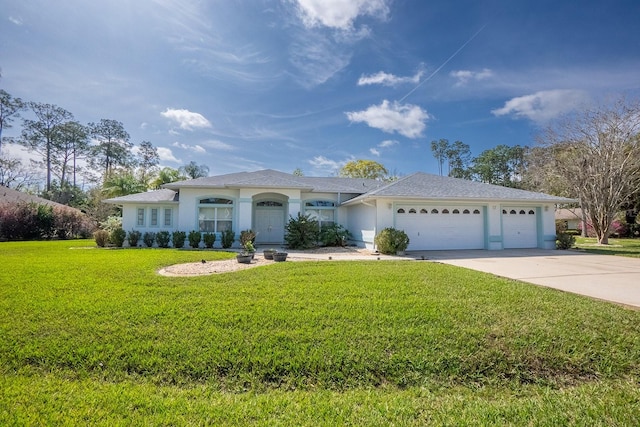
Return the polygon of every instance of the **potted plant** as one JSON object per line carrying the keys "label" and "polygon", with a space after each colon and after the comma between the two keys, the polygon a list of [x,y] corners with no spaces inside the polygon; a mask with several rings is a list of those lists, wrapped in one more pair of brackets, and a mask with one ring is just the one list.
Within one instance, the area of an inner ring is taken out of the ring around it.
{"label": "potted plant", "polygon": [[243,252],[250,254],[252,258],[254,257],[255,253],[255,247],[254,247],[252,242],[251,241],[247,241],[244,245],[244,250]]}
{"label": "potted plant", "polygon": [[252,254],[243,251],[236,255],[237,262],[239,263],[250,264],[253,258]]}
{"label": "potted plant", "polygon": [[286,261],[286,260],[288,253],[286,252],[274,252],[273,255],[273,260],[276,262],[282,262]]}
{"label": "potted plant", "polygon": [[273,257],[274,253],[279,252],[275,249],[271,248],[269,249],[265,249],[263,252],[264,258],[268,260],[273,260]]}

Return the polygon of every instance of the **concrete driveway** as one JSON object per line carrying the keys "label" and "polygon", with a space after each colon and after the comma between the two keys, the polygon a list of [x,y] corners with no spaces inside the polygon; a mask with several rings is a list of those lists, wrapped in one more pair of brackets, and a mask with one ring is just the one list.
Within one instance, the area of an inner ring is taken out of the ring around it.
{"label": "concrete driveway", "polygon": [[445,251],[417,251],[408,253],[408,258],[425,259],[485,272],[522,281],[635,307],[640,307],[640,259],[617,256],[587,254],[574,251],[530,249],[520,249],[516,250],[489,251],[481,250]]}

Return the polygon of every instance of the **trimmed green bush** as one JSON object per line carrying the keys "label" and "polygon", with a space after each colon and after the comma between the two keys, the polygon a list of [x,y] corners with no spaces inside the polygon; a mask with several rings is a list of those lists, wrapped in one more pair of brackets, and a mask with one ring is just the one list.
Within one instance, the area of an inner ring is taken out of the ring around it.
{"label": "trimmed green bush", "polygon": [[409,244],[409,238],[404,231],[390,227],[382,230],[374,239],[375,244],[379,252],[385,254],[395,254],[398,252],[405,251]]}
{"label": "trimmed green bush", "polygon": [[97,230],[93,235],[94,238],[97,246],[100,247],[104,247],[108,244],[109,238],[109,234],[107,231],[103,230]]}
{"label": "trimmed green bush", "polygon": [[183,248],[186,240],[186,232],[182,231],[174,231],[172,234],[173,247],[176,248]]}
{"label": "trimmed green bush", "polygon": [[216,240],[216,236],[215,233],[204,233],[203,238],[203,242],[204,240],[205,247],[210,249],[213,248],[214,244]]}
{"label": "trimmed green bush", "polygon": [[152,232],[145,232],[143,236],[143,241],[146,247],[152,247],[156,238],[156,233]]}
{"label": "trimmed green bush", "polygon": [[291,216],[285,228],[285,241],[288,247],[292,249],[309,249],[317,246],[319,234],[319,223],[309,215],[304,215],[299,212],[296,218]]}
{"label": "trimmed green bush", "polygon": [[221,240],[222,248],[228,249],[232,246],[235,238],[235,233],[231,230],[225,230],[221,232]]}
{"label": "trimmed green bush", "polygon": [[163,231],[159,231],[156,235],[156,240],[159,248],[167,248],[169,247],[170,239],[170,233],[165,230],[161,230]]}
{"label": "trimmed green bush", "polygon": [[200,232],[198,231],[193,230],[189,232],[188,237],[190,247],[195,249],[200,247],[199,246],[201,239],[202,241],[202,236]]}
{"label": "trimmed green bush", "polygon": [[130,247],[137,247],[138,243],[141,238],[141,232],[137,230],[131,230],[128,234],[127,239]]}
{"label": "trimmed green bush", "polygon": [[117,247],[122,247],[126,238],[127,233],[126,232],[126,231],[121,228],[117,228],[112,230],[109,236],[109,239],[112,244]]}
{"label": "trimmed green bush", "polygon": [[347,230],[341,225],[333,223],[333,224],[322,227],[319,238],[320,241],[323,246],[345,246],[348,240],[352,237],[351,233]]}
{"label": "trimmed green bush", "polygon": [[562,249],[564,250],[572,248],[575,244],[576,240],[574,235],[564,232],[557,234],[556,241],[556,248],[558,249]]}

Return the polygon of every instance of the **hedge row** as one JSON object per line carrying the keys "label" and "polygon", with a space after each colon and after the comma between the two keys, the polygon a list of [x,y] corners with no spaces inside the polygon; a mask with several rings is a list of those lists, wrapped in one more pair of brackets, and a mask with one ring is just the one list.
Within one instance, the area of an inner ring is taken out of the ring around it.
{"label": "hedge row", "polygon": [[57,238],[62,239],[90,237],[96,225],[82,213],[74,209],[27,202],[18,202],[0,205],[0,240],[33,240]]}

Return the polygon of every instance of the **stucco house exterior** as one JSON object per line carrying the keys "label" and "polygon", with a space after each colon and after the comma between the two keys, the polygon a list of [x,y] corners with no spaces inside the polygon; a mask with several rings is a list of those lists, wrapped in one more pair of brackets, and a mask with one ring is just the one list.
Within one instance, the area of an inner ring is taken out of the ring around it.
{"label": "stucco house exterior", "polygon": [[241,230],[251,229],[257,233],[256,244],[275,245],[284,243],[285,225],[291,216],[296,217],[299,212],[313,216],[321,224],[339,223],[352,233],[354,244],[374,250],[374,236],[387,226],[402,229],[410,236],[409,250],[464,249],[555,248],[555,205],[574,201],[554,196],[419,172],[389,183],[374,180],[353,178],[297,176],[273,170],[261,170],[254,172],[243,172],[195,179],[166,184],[163,189],[109,199],[105,202],[121,206],[123,211],[123,228],[128,231],[134,229],[142,232],[168,230],[215,232],[232,229],[238,237]]}

